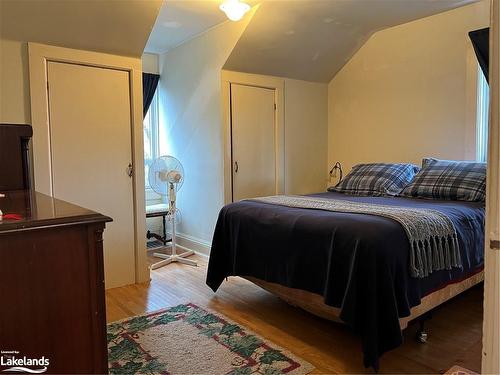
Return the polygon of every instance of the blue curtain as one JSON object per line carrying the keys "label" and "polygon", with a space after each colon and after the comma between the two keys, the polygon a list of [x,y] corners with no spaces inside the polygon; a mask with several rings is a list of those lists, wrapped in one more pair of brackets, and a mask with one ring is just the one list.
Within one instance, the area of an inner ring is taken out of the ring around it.
{"label": "blue curtain", "polygon": [[469,36],[472,42],[474,49],[476,55],[481,68],[488,83],[489,83],[489,77],[488,73],[489,69],[489,28],[481,29],[469,32]]}
{"label": "blue curtain", "polygon": [[160,76],[156,74],[148,73],[142,73],[143,89],[143,118],[145,117],[150,106],[157,87]]}

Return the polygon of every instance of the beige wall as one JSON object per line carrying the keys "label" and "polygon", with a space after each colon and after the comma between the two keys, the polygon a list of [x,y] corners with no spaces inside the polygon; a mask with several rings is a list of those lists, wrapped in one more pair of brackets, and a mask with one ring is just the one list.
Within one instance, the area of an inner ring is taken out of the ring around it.
{"label": "beige wall", "polygon": [[182,221],[179,226],[181,245],[184,239],[188,238],[207,249],[210,243],[218,213],[223,203],[223,174],[222,157],[223,149],[221,89],[221,69],[235,44],[253,15],[253,10],[240,22],[226,22],[160,56],[160,153],[173,155],[182,162],[186,173],[184,185],[178,194],[178,206],[182,215]]}
{"label": "beige wall", "polygon": [[489,2],[484,1],[377,32],[371,38],[331,81],[329,87],[328,165],[340,160],[348,171],[355,163],[381,161],[394,162],[398,161],[420,163],[422,157],[429,156],[454,159],[474,158],[474,133],[475,109],[474,96],[477,65],[467,33],[472,30],[488,26],[489,20]]}
{"label": "beige wall", "polygon": [[[162,0],[152,0],[146,1],[136,0],[123,2],[107,1],[96,2],[88,1],[0,1],[0,23],[1,27],[0,46],[0,122],[17,123],[31,123],[28,66],[27,42],[36,42],[53,45],[139,57],[142,52],[161,5]],[[110,17],[114,18],[110,27]],[[88,20],[92,20],[90,28]]]}
{"label": "beige wall", "polygon": [[[160,56],[160,145],[162,154],[171,154],[182,160],[186,173],[185,182],[178,196],[178,206],[182,213],[181,234],[180,242],[192,247],[201,244],[206,250],[210,244],[218,213],[224,202],[223,191],[223,128],[221,86],[221,69],[233,47],[246,26],[245,23],[225,23],[165,54]],[[325,190],[326,185],[328,85],[276,77],[272,77],[284,81],[285,114],[285,192],[293,194],[309,193]]]}
{"label": "beige wall", "polygon": [[14,123],[27,124],[31,123],[29,88],[28,61],[27,43],[3,39],[0,39],[0,123]]}
{"label": "beige wall", "polygon": [[328,104],[328,88],[326,84],[289,79],[285,79],[285,194],[304,194],[324,191],[327,183],[327,167],[326,162],[327,158]]}
{"label": "beige wall", "polygon": [[[278,157],[278,169],[282,168],[284,172],[278,171],[278,181],[280,174],[284,175],[281,191],[285,194],[307,194],[325,190],[327,181],[326,176],[328,117],[328,84],[312,82],[275,76],[263,75],[223,70],[223,85],[230,82],[261,87],[274,87],[277,91],[277,107],[278,134],[282,131],[283,144],[278,146],[277,153],[283,148],[282,167]],[[225,113],[229,114],[229,92],[225,92]],[[230,189],[230,185],[226,185],[226,189]],[[231,164],[230,159],[225,162]]]}
{"label": "beige wall", "polygon": [[[28,54],[27,43],[12,40],[0,39],[0,123],[10,123],[31,124],[29,79]],[[144,54],[142,57],[143,71],[151,73],[158,73],[158,55],[152,54]]]}

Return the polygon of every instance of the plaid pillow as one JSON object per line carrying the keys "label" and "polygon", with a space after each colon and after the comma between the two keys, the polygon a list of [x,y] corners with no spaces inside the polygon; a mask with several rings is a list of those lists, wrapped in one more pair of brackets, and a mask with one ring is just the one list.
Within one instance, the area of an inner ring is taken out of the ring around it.
{"label": "plaid pillow", "polygon": [[435,199],[450,200],[475,201],[484,201],[486,193],[486,163],[465,161],[457,161],[441,160],[430,158],[423,159],[421,171],[416,175],[414,181],[404,189],[401,195],[404,196]]}
{"label": "plaid pillow", "polygon": [[331,191],[354,195],[375,196],[381,196],[388,195],[393,196],[399,194],[411,181],[420,168],[412,164],[372,163],[374,164],[359,164],[354,166],[349,174],[340,182],[335,187],[331,187],[327,190]]}

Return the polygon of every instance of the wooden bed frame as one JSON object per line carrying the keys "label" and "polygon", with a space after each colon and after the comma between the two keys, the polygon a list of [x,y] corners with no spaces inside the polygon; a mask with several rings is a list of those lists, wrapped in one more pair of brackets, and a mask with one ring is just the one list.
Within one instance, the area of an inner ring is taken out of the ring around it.
{"label": "wooden bed frame", "polygon": [[[292,305],[303,309],[317,316],[337,322],[344,323],[339,319],[341,309],[326,305],[320,295],[298,289],[285,287],[275,283],[268,282],[252,277],[244,277],[244,278],[286,301],[288,303]],[[406,328],[409,322],[425,314],[431,310],[472,287],[476,285],[484,280],[484,270],[481,271],[461,281],[450,284],[423,297],[420,304],[411,309],[411,315],[407,317],[399,319],[402,330]]]}

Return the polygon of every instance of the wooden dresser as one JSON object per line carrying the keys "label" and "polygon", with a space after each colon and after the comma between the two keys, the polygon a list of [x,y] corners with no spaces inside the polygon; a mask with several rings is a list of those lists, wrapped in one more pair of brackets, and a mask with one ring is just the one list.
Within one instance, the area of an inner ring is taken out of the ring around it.
{"label": "wooden dresser", "polygon": [[106,223],[112,219],[102,215],[39,193],[31,193],[27,191],[12,191],[0,200],[0,209],[5,213],[15,213],[23,216],[22,220],[0,220],[0,297],[2,306],[0,312],[0,349],[4,351],[18,351],[17,357],[39,358],[43,356],[50,361],[47,372],[52,373],[107,373],[107,354],[102,234]]}
{"label": "wooden dresser", "polygon": [[8,360],[25,358],[39,360],[43,357],[48,362],[46,372],[71,374],[104,373],[108,372],[104,284],[103,245],[103,231],[110,218],[97,213],[25,188],[30,186],[28,146],[31,129],[29,125],[0,125],[0,194],[0,209],[3,213],[17,216],[0,220],[0,305],[0,373],[11,367],[19,366],[34,370],[44,369],[44,365],[23,366],[18,364],[14,366],[4,365]]}

